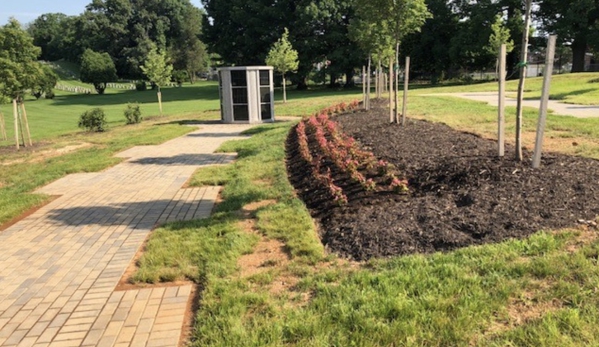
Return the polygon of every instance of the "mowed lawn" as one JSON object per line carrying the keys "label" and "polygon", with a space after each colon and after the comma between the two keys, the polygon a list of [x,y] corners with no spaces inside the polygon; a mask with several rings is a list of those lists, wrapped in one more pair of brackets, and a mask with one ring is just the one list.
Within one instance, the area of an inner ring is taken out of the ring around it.
{"label": "mowed lawn", "polygon": [[[550,94],[550,99],[571,104],[594,105],[599,105],[599,73],[581,73],[556,75],[552,76],[552,80]],[[433,89],[425,87],[421,89],[415,90],[416,94],[432,92],[437,93],[480,92],[496,92],[498,89],[496,81],[471,85],[453,86],[433,88]],[[541,95],[543,80],[542,76],[534,78],[526,78],[524,99],[539,99]],[[511,80],[506,83],[506,91],[510,96],[515,96],[518,89],[518,80]]]}
{"label": "mowed lawn", "polygon": [[[596,230],[579,228],[559,231],[543,231],[527,239],[464,249],[453,252],[410,256],[356,263],[326,253],[318,238],[317,230],[304,205],[296,198],[286,176],[284,141],[293,123],[275,123],[248,130],[249,139],[224,143],[220,151],[240,153],[234,164],[200,169],[190,181],[190,185],[223,184],[222,199],[212,218],[200,221],[172,223],[159,228],[153,233],[134,279],[140,283],[188,279],[201,285],[202,291],[192,342],[196,346],[561,346],[599,345],[599,266],[599,244]],[[3,166],[0,175],[0,223],[47,198],[29,193],[34,188],[69,173],[100,170],[117,162],[112,153],[135,145],[159,143],[193,129],[182,125],[187,120],[218,119],[218,93],[215,83],[205,83],[165,91],[165,117],[133,126],[123,126],[122,110],[129,100],[123,95],[135,95],[135,91],[99,96],[67,96],[65,100],[42,101],[49,105],[38,110],[57,110],[57,119],[71,113],[75,118],[56,128],[54,134],[39,135],[50,143],[85,142],[93,145],[59,157],[43,159],[9,153],[3,161],[22,159],[26,161]],[[438,92],[493,90],[493,84],[415,89],[409,99],[408,116],[446,123],[454,127],[494,138],[496,109],[485,104],[446,96],[420,96]],[[549,148],[571,154],[599,157],[598,120],[549,115],[546,139]],[[333,90],[319,88],[308,92],[290,91],[288,104],[277,101],[276,115],[305,115],[339,102],[348,102],[361,97],[359,90]],[[264,261],[255,273],[242,276],[240,259],[253,253],[256,246],[273,239],[281,243],[288,259]],[[77,114],[96,105],[112,109],[109,131],[103,134],[85,134],[76,129]],[[524,136],[527,147],[533,142],[537,110],[526,108]],[[147,103],[140,102],[145,116],[159,113],[150,90]],[[183,93],[187,90],[191,99],[172,101],[169,108],[167,92]],[[508,139],[513,142],[513,109],[508,109]],[[201,89],[207,98],[198,105],[196,89]]]}

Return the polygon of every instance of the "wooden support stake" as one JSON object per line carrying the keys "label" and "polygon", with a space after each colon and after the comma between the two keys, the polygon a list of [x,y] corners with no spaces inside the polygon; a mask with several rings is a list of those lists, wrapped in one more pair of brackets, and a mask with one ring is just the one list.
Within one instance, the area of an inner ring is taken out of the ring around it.
{"label": "wooden support stake", "polygon": [[0,135],[2,136],[2,140],[5,141],[7,140],[6,126],[5,123],[4,116],[2,112],[0,112]]}
{"label": "wooden support stake", "polygon": [[29,146],[32,146],[32,142],[29,125],[26,111],[24,103],[21,103],[22,113],[24,123],[26,131],[29,144]]}
{"label": "wooden support stake", "polygon": [[363,108],[366,109],[366,68],[367,67],[363,66],[362,71],[362,82],[363,100]]}
{"label": "wooden support stake", "polygon": [[161,93],[160,88],[159,86],[159,91],[157,93],[159,105],[160,115],[161,117],[163,114],[162,106]]}
{"label": "wooden support stake", "polygon": [[394,121],[395,123],[399,123],[399,95],[398,97],[399,86],[399,43],[396,47],[396,54],[394,70],[395,77],[394,96]]}
{"label": "wooden support stake", "polygon": [[389,80],[388,78],[389,86],[389,111],[390,123],[394,123],[394,116],[393,95],[393,65],[393,58],[389,58]]}
{"label": "wooden support stake", "polygon": [[407,55],[406,60],[404,79],[404,89],[403,98],[402,113],[401,126],[405,126],[406,117],[407,109],[407,98],[409,79],[410,61],[410,57],[408,56]]}
{"label": "wooden support stake", "polygon": [[370,104],[371,84],[371,57],[370,55],[368,59],[367,72],[367,88],[366,92],[367,98],[366,96],[367,105],[366,110],[370,110]]}
{"label": "wooden support stake", "polygon": [[375,98],[378,98],[379,96],[379,70],[378,65],[375,69]]}
{"label": "wooden support stake", "polygon": [[17,100],[15,99],[13,99],[13,110],[14,120],[15,140],[16,148],[18,151],[20,147],[19,142],[18,119],[18,115]]}
{"label": "wooden support stake", "polygon": [[556,39],[556,35],[551,35],[549,38],[546,54],[546,59],[542,93],[536,137],[535,148],[533,158],[533,168],[539,168],[541,160],[544,131],[546,122],[549,94],[554,62],[555,49]]}
{"label": "wooden support stake", "polygon": [[506,45],[502,44],[500,48],[499,57],[499,68],[498,72],[499,88],[498,111],[498,156],[503,157],[505,153],[505,98],[506,56]]}
{"label": "wooden support stake", "polygon": [[21,108],[19,104],[17,104],[18,110],[17,108],[18,115],[18,119],[20,132],[22,144],[23,147],[27,147],[27,145],[25,139],[25,134],[23,128],[23,120],[22,115]]}

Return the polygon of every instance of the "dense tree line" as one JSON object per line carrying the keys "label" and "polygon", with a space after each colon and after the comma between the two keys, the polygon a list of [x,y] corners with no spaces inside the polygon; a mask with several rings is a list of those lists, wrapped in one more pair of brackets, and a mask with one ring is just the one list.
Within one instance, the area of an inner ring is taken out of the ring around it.
{"label": "dense tree line", "polygon": [[[219,54],[225,62],[237,64],[255,64],[263,62],[270,46],[280,35],[285,27],[289,28],[291,43],[300,53],[300,66],[296,78],[301,87],[313,65],[324,61],[328,62],[327,72],[333,82],[339,74],[351,75],[356,67],[361,66],[369,53],[349,39],[348,29],[355,16],[357,7],[362,6],[360,0],[202,0],[207,15],[204,19],[203,37],[210,50]],[[519,0],[425,0],[432,17],[427,19],[420,31],[408,35],[401,40],[401,55],[411,55],[414,70],[425,73],[437,80],[453,76],[464,70],[474,70],[492,68],[496,60],[493,50],[489,48],[492,31],[498,15],[509,34],[509,39],[516,45],[508,57],[509,74],[513,76],[517,66],[523,29],[523,3]],[[550,33],[557,33],[562,44],[571,45],[574,55],[573,72],[583,71],[585,52],[599,51],[599,3],[594,0],[561,1],[557,0],[535,1],[535,21],[538,35],[543,36]]]}
{"label": "dense tree line", "polygon": [[[346,75],[349,82],[356,69],[363,65],[370,54],[378,54],[362,44],[357,44],[355,35],[350,34],[352,24],[360,20],[357,15],[366,3],[360,0],[202,0],[203,9],[196,8],[187,0],[93,0],[80,16],[68,16],[58,13],[44,14],[27,26],[36,46],[41,47],[41,59],[53,61],[59,59],[80,62],[84,51],[88,49],[109,55],[114,63],[119,77],[140,78],[144,76],[140,69],[153,46],[166,52],[175,70],[185,70],[191,77],[206,67],[208,51],[219,55],[222,63],[240,65],[263,64],[270,48],[288,27],[290,43],[299,53],[299,66],[292,78],[299,88],[305,88],[307,79],[312,74],[328,75],[331,86],[335,85],[338,76]],[[424,0],[431,15],[418,31],[400,37],[400,56],[411,55],[413,70],[438,80],[459,76],[460,72],[493,68],[496,60],[494,50],[490,48],[493,33],[499,23],[515,46],[508,58],[508,72],[512,77],[519,63],[520,45],[523,28],[523,5],[521,0]],[[562,47],[571,47],[574,72],[583,71],[586,52],[599,52],[599,3],[595,0],[541,0],[535,2],[534,11],[536,36],[543,37],[551,33],[557,33]],[[391,6],[403,0],[390,1]]]}
{"label": "dense tree line", "polygon": [[187,71],[191,78],[206,67],[207,57],[205,46],[200,39],[203,11],[191,4],[189,0],[93,0],[80,16],[68,16],[58,13],[51,13],[40,16],[29,25],[28,30],[34,39],[34,43],[41,48],[41,59],[52,61],[60,59],[79,62],[86,49],[101,53],[107,53],[113,60],[119,77],[142,78],[143,74],[140,68],[154,45],[159,49],[167,51],[175,69]]}

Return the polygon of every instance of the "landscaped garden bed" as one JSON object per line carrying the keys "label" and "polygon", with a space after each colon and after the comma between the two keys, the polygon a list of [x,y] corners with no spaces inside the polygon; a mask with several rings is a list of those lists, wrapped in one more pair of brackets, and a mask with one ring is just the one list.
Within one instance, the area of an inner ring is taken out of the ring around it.
{"label": "landscaped garden bed", "polygon": [[[388,123],[388,109],[376,107],[369,112],[361,111],[331,117],[337,124],[330,122],[324,116],[308,118],[291,131],[287,144],[287,163],[290,180],[319,223],[322,241],[330,250],[358,260],[414,253],[425,253],[525,237],[537,231],[571,227],[581,223],[593,225],[599,211],[599,160],[546,152],[540,169],[533,170],[528,160],[518,162],[512,159],[513,147],[507,144],[505,158],[497,158],[496,142],[468,133],[459,132],[443,124],[409,119],[405,127]],[[336,137],[343,136],[341,143],[352,143],[352,138],[360,144],[358,157],[367,158],[370,151],[374,159],[359,159],[354,173],[335,158],[335,151],[323,145],[323,134],[314,127],[316,121],[337,132],[325,132],[325,140],[334,144]],[[397,185],[407,180],[407,190]],[[525,151],[524,158],[530,158],[532,153]],[[382,169],[387,163],[391,169]]]}

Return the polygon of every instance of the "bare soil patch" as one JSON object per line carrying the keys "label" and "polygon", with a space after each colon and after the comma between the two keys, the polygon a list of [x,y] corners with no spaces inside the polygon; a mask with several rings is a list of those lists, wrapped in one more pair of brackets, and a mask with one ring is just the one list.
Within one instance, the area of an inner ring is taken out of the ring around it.
{"label": "bare soil patch", "polygon": [[311,169],[298,153],[295,130],[291,131],[287,144],[287,163],[290,181],[320,224],[322,242],[330,249],[342,255],[358,260],[407,254],[445,251],[467,246],[498,242],[511,238],[522,238],[540,230],[556,230],[594,221],[599,214],[599,160],[545,152],[541,169],[532,169],[530,164],[531,152],[524,150],[525,161],[519,162],[512,158],[513,146],[506,144],[506,158],[496,157],[496,142],[471,133],[457,131],[444,124],[408,119],[405,127],[389,123],[387,109],[375,108],[368,112],[357,112],[336,117],[344,132],[359,141],[364,149],[371,150],[376,157],[394,164],[408,180],[410,191],[409,195],[399,195],[386,192],[366,192],[353,189],[350,180],[333,170],[335,183],[341,186],[347,194],[349,202],[341,207],[332,202],[324,187],[311,177]]}

